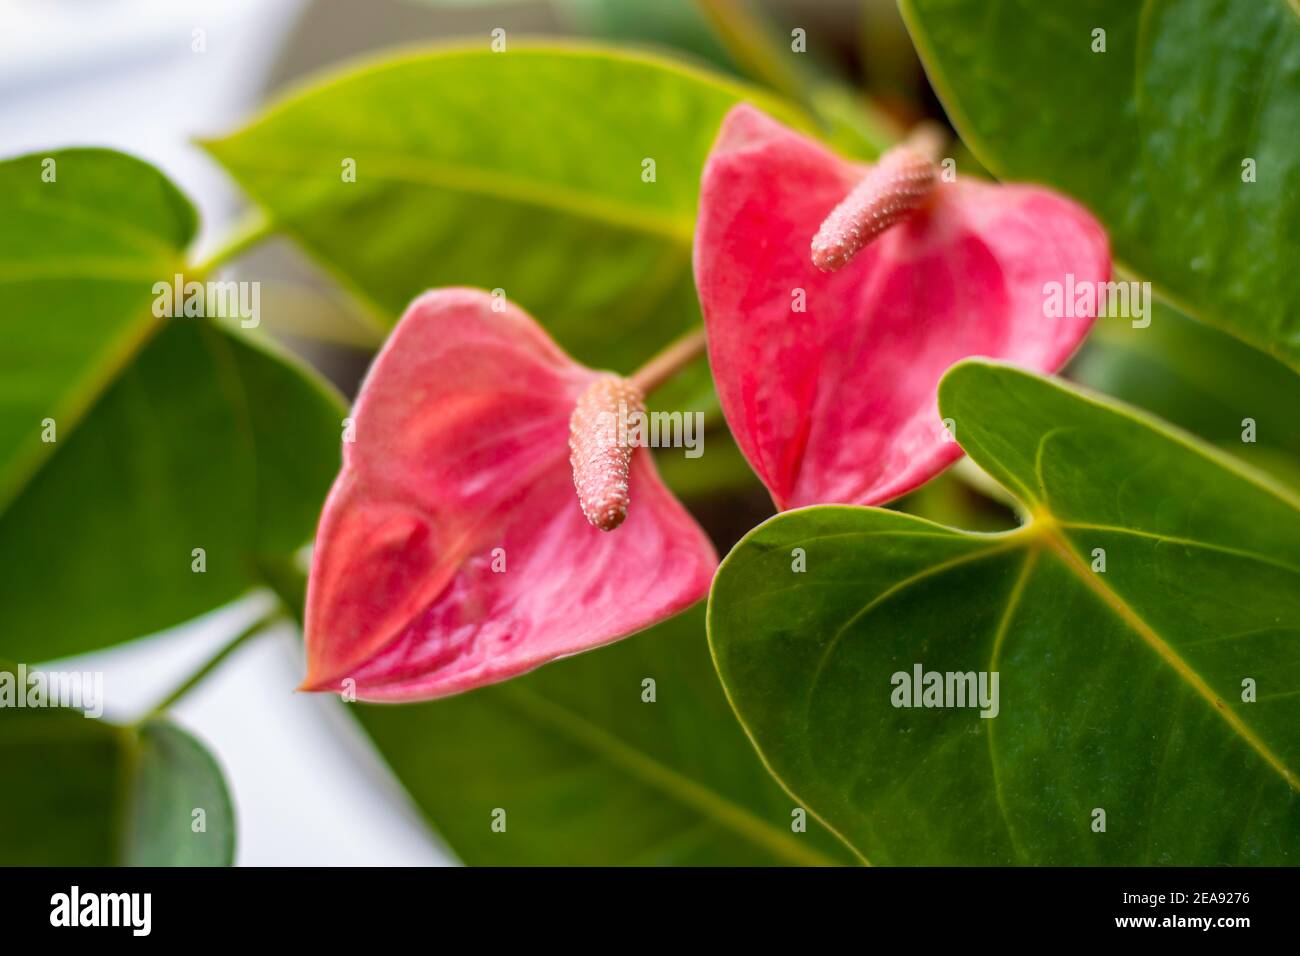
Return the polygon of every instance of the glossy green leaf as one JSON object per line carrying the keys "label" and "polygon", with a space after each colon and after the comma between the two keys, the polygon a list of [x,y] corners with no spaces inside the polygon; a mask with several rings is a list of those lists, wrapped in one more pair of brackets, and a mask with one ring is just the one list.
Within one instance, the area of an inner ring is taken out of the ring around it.
{"label": "glossy green leaf", "polygon": [[171,626],[224,604],[261,581],[261,563],[295,550],[309,539],[326,490],[336,470],[343,407],[336,395],[304,369],[262,347],[245,331],[194,318],[155,318],[153,283],[172,282],[194,225],[192,210],[170,184],[148,165],[108,150],[53,152],[56,180],[43,183],[37,155],[0,164],[0,176],[14,191],[0,198],[0,282],[11,297],[3,316],[5,339],[0,355],[0,470],[5,482],[0,514],[0,654],[29,663],[92,650]]}
{"label": "glossy green leaf", "polygon": [[[1300,502],[1234,461],[1152,419],[1011,367],[969,360],[950,370],[940,387],[940,406],[966,451],[1025,505],[1032,517],[1021,529],[997,534],[972,534],[877,508],[816,507],[782,514],[756,529],[725,560],[710,595],[709,630],[717,667],[734,707],[768,765],[785,785],[874,864],[1295,864],[1300,840]],[[969,706],[906,707],[901,690],[919,665],[923,672],[1000,675],[995,717]],[[794,548],[805,552],[806,571],[791,571]]]}
{"label": "glossy green leaf", "polygon": [[[591,46],[532,46],[510,39],[505,53],[492,53],[486,39],[472,47],[448,47],[366,65],[321,81],[273,106],[249,127],[205,146],[280,225],[390,322],[424,289],[452,284],[497,289],[537,317],[568,352],[591,366],[629,372],[699,320],[690,266],[699,173],[724,115],[738,99],[754,100],[792,121],[788,111],[740,85],[651,55]],[[646,160],[654,160],[653,183],[643,179]],[[348,161],[355,162],[355,182],[343,181]]]}
{"label": "glossy green leaf", "polygon": [[136,730],[85,717],[77,710],[54,708],[0,710],[0,756],[11,784],[0,789],[0,865],[13,866],[201,865],[223,866],[233,864],[235,823],[230,796],[216,762],[197,741],[167,721],[152,721]]}
{"label": "glossy green leaf", "polygon": [[1045,181],[1091,205],[1109,228],[1117,257],[1183,305],[1184,310],[1300,368],[1300,273],[1292,266],[1300,257],[1300,155],[1294,145],[1300,122],[1300,7],[1292,0],[1100,0],[1049,4],[1034,0],[899,0],[933,84],[966,142],[986,166],[1004,179]]}
{"label": "glossy green leaf", "polygon": [[[749,747],[726,704],[709,661],[699,606],[642,634],[601,649],[551,664],[523,677],[441,701],[403,706],[349,705],[424,813],[463,861],[473,865],[798,865],[852,862],[849,852],[808,817],[807,832],[794,832],[796,806],[771,779]],[[504,811],[504,832],[492,829],[497,810]],[[649,681],[653,681],[654,702],[644,701]]]}

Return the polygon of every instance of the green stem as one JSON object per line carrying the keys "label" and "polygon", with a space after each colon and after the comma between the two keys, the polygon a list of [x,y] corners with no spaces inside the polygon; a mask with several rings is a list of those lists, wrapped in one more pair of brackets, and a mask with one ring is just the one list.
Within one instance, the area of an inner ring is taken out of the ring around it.
{"label": "green stem", "polygon": [[273,225],[267,216],[261,210],[253,210],[236,225],[220,246],[204,259],[191,265],[189,269],[190,275],[186,277],[197,279],[214,271],[222,265],[239,257],[274,233]]}
{"label": "green stem", "polygon": [[245,642],[276,624],[287,621],[282,608],[278,606],[256,620],[232,639],[169,695],[149,711],[138,723],[143,723],[164,713],[201,682]]}

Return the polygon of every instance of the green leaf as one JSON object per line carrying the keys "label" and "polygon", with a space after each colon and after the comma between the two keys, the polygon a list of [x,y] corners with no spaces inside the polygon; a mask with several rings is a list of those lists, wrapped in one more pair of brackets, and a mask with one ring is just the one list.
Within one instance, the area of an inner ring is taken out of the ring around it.
{"label": "green leaf", "polygon": [[152,720],[139,731],[131,824],[125,850],[125,863],[137,866],[227,866],[233,863],[235,847],[234,809],[219,766],[209,752],[194,738],[167,720]]}
{"label": "green leaf", "polygon": [[[1300,503],[1218,452],[1139,414],[1007,366],[967,360],[950,371],[940,386],[940,406],[968,454],[1023,502],[1033,518],[1020,529],[996,534],[965,533],[905,515],[869,508],[819,507],[784,513],[756,529],[723,561],[708,605],[710,637],[723,685],[764,760],[785,785],[874,864],[1295,864],[1300,850],[1300,696]],[[894,675],[910,678],[918,665],[927,673],[999,673],[998,713],[986,719],[971,707],[905,708]],[[795,547],[807,554],[804,574],[790,570]],[[1257,700],[1246,701],[1245,680],[1255,682]],[[1098,809],[1105,812],[1105,832],[1094,832]]]}
{"label": "green leaf", "polygon": [[11,783],[0,789],[0,862],[7,866],[112,865],[116,857],[122,817],[118,794],[121,757],[127,748],[125,731],[101,721],[86,718],[73,710],[0,710],[0,755]]}
{"label": "green leaf", "polygon": [[[100,150],[55,153],[57,181],[42,184],[37,156],[0,164],[0,178],[16,190],[0,200],[22,228],[0,227],[0,279],[13,299],[6,311],[0,417],[0,471],[8,480],[0,516],[0,653],[14,660],[39,661],[93,650],[177,624],[224,604],[262,580],[262,565],[300,547],[310,536],[325,493],[338,466],[342,403],[306,370],[258,345],[249,333],[196,318],[154,318],[152,286],[183,270],[178,252],[193,230],[192,210],[154,169],[120,154]],[[54,442],[41,441],[45,417],[55,419]],[[196,549],[203,549],[203,573],[196,572]]]}
{"label": "green leaf", "polygon": [[[962,136],[984,164],[1003,179],[1042,181],[1077,197],[1094,209],[1109,227],[1118,259],[1156,284],[1192,316],[1224,329],[1300,369],[1300,273],[1291,266],[1300,258],[1300,155],[1295,148],[1295,131],[1300,128],[1300,11],[1293,0],[1144,2],[1109,0],[1062,4],[1023,0],[899,0],[933,84]],[[1094,52],[1094,30],[1105,30],[1105,52]],[[1255,182],[1243,182],[1245,161],[1254,160]]]}
{"label": "green leaf", "polygon": [[[754,755],[729,710],[708,658],[700,606],[639,635],[599,650],[554,663],[523,677],[441,701],[405,706],[354,705],[363,725],[422,810],[465,862],[474,865],[690,865],[828,864],[852,861],[846,850],[809,818],[806,833],[792,832],[796,805],[780,791]],[[493,831],[494,810],[505,810],[505,832]],[[647,679],[654,680],[654,702],[643,701]]]}
{"label": "green leaf", "polygon": [[308,539],[337,463],[341,408],[300,372],[248,344],[198,320],[178,319],[169,324],[119,377],[75,433],[60,439],[60,450],[0,519],[0,561],[8,570],[0,579],[0,649],[15,660],[47,660],[106,646],[180,623],[221,605],[262,582],[262,556],[299,547]]}
{"label": "green leaf", "polygon": [[[700,171],[724,115],[740,98],[753,101],[795,123],[787,110],[742,86],[656,56],[593,46],[531,46],[510,40],[507,53],[492,53],[486,39],[472,47],[447,47],[365,65],[321,81],[273,106],[248,128],[205,145],[276,222],[390,323],[425,289],[456,284],[498,289],[540,320],[565,349],[585,364],[628,372],[700,320],[691,273],[691,246]],[[643,160],[655,161],[655,182],[643,182]],[[346,160],[355,160],[356,182],[343,181]]]}
{"label": "green leaf", "polygon": [[624,0],[555,0],[555,6],[562,19],[587,36],[622,44],[652,45],[697,58],[713,67],[731,74],[740,74],[740,69],[735,60],[715,35],[696,0],[659,0],[652,4],[629,4]]}
{"label": "green leaf", "polygon": [[132,157],[103,149],[76,149],[29,155],[0,163],[0,292],[4,297],[4,346],[0,350],[0,511],[58,447],[42,440],[43,420],[53,418],[60,434],[68,434],[157,325],[151,311],[152,285],[183,271],[184,250],[196,234],[196,211],[158,170]]}
{"label": "green leaf", "polygon": [[[0,710],[0,759],[14,784],[0,789],[0,863],[7,866],[232,865],[234,854],[234,817],[232,804],[219,768],[205,749],[187,734],[166,721],[151,721],[138,730],[112,725],[68,708]],[[196,809],[204,810],[204,832],[194,832]]]}
{"label": "green leaf", "polygon": [[[1127,320],[1101,319],[1068,373],[1086,386],[1148,411],[1240,457],[1295,488],[1300,461],[1300,419],[1293,411],[1300,406],[1300,378],[1282,363],[1209,326],[1192,321],[1172,308],[1157,302],[1149,328],[1134,328]],[[1253,441],[1243,441],[1249,422],[1254,422]]]}

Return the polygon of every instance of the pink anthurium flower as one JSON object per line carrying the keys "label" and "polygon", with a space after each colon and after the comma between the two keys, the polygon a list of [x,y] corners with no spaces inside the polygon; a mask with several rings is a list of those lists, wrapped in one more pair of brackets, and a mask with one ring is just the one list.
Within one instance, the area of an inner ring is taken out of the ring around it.
{"label": "pink anthurium flower", "polygon": [[888,153],[873,168],[850,163],[743,103],[729,112],[704,171],[694,254],[695,275],[707,331],[710,360],[724,413],[739,445],[781,510],[816,503],[874,504],[892,499],[922,484],[960,456],[959,441],[937,416],[937,383],[949,365],[969,355],[990,356],[1045,372],[1060,368],[1084,338],[1094,320],[1095,306],[1087,304],[1064,317],[1047,317],[1045,284],[1107,282],[1111,266],[1107,237],[1089,212],[1044,188],[955,179],[944,183],[931,158],[903,146]]}
{"label": "pink anthurium flower", "polygon": [[354,440],[344,444],[344,462],[321,516],[309,582],[305,624],[308,670],[304,690],[343,690],[349,677],[360,699],[395,701],[440,697],[505,679],[560,657],[604,645],[675,614],[705,596],[718,559],[706,535],[661,482],[647,449],[619,449],[584,428],[593,411],[612,410],[609,400],[639,403],[641,394],[633,383],[585,368],[566,356],[527,314],[481,290],[449,289],[425,293],[410,306],[372,366],[353,409]]}

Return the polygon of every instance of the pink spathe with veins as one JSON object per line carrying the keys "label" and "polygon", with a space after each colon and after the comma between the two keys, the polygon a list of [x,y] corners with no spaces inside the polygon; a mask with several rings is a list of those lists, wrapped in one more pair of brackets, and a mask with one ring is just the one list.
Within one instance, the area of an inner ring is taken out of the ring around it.
{"label": "pink spathe with veins", "polygon": [[355,442],[344,444],[344,464],[327,500],[317,535],[306,605],[307,676],[303,689],[339,690],[350,677],[360,699],[399,701],[436,698],[508,678],[554,659],[596,647],[652,625],[688,607],[706,595],[717,557],[705,534],[661,482],[646,448],[631,452],[628,480],[632,503],[621,526],[608,534],[587,523],[575,492],[569,445],[570,418],[580,397],[602,374],[579,365],[562,352],[526,313],[479,290],[447,289],[424,294],[410,306],[371,368],[354,407]]}
{"label": "pink spathe with veins", "polygon": [[[1044,285],[1074,275],[1076,283],[1108,281],[1111,267],[1107,236],[1083,207],[1045,188],[974,181],[934,182],[917,202],[910,167],[871,177],[872,168],[847,161],[744,103],[729,113],[704,170],[694,253],[695,278],[706,325],[710,360],[724,413],[737,442],[781,510],[816,503],[876,504],[898,497],[932,477],[962,454],[937,413],[937,384],[947,367],[967,356],[999,357],[1045,373],[1059,368],[1080,344],[1094,321],[1092,314],[1061,318],[1044,317]],[[902,175],[904,214],[862,244],[842,239],[866,193],[880,206],[879,186]]]}

